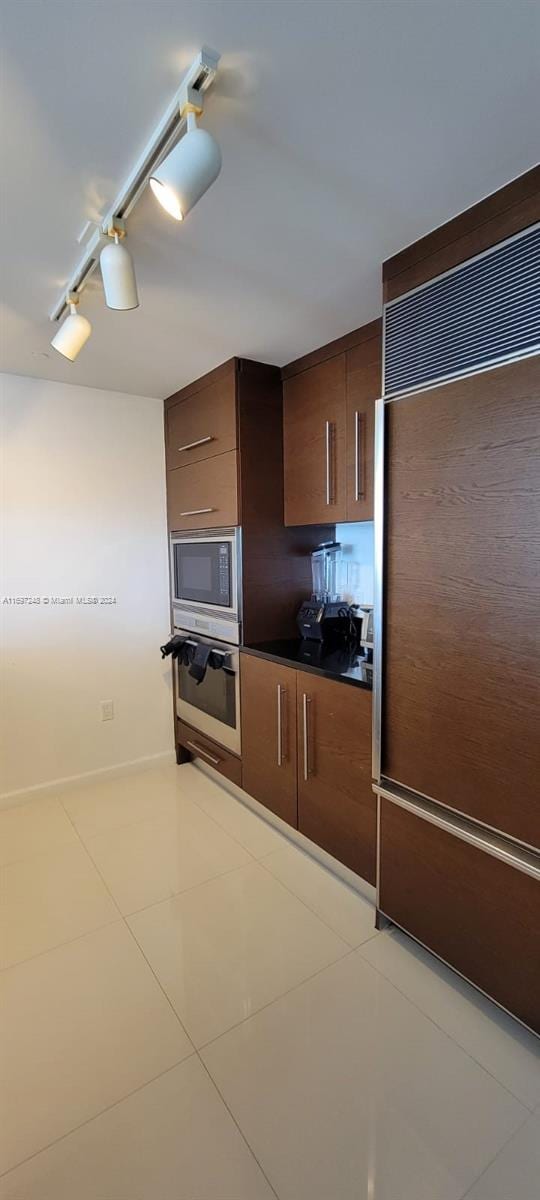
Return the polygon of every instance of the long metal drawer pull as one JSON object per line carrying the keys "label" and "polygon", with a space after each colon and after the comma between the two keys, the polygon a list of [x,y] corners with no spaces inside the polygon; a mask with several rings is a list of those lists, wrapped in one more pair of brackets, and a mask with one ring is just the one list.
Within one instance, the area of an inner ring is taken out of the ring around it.
{"label": "long metal drawer pull", "polygon": [[191,741],[187,741],[186,745],[197,753],[208,759],[212,764],[217,765],[219,764],[221,760],[215,757],[210,754],[197,744]]}
{"label": "long metal drawer pull", "polygon": [[514,849],[511,843],[505,842],[504,838],[487,830],[483,832],[480,827],[474,828],[469,820],[447,810],[443,810],[433,801],[410,798],[376,782],[372,787],[376,794],[419,818],[481,851],[503,862],[540,882],[540,857],[536,852],[523,849],[516,845]]}
{"label": "long metal drawer pull", "polygon": [[279,683],[277,686],[277,763],[278,767],[282,767],[283,759],[282,730],[282,694],[284,691]]}
{"label": "long metal drawer pull", "polygon": [[180,516],[185,517],[194,515],[198,515],[210,513],[216,511],[216,509],[212,507],[207,508],[202,508],[198,510],[192,510],[180,512]]}
{"label": "long metal drawer pull", "polygon": [[177,452],[183,452],[188,451],[201,445],[206,444],[214,440],[214,436],[206,436],[187,444],[177,447]]}
{"label": "long metal drawer pull", "polygon": [[361,481],[360,467],[361,453],[360,438],[362,427],[361,415],[358,409],[355,413],[355,500],[359,502],[360,496],[364,494],[364,487],[363,478]]}
{"label": "long metal drawer pull", "polygon": [[304,781],[308,782],[309,776],[309,754],[308,731],[308,707],[311,703],[311,699],[305,692],[303,695],[303,773]]}
{"label": "long metal drawer pull", "polygon": [[330,466],[330,451],[331,429],[331,423],[327,420],[325,424],[326,450],[326,505],[331,505],[331,489]]}

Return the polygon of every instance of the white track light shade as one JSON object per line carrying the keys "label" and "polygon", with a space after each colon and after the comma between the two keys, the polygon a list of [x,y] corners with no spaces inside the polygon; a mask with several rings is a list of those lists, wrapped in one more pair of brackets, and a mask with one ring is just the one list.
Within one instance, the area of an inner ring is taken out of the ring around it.
{"label": "white track light shade", "polygon": [[106,304],[109,308],[119,310],[129,310],[138,307],[139,303],[133,260],[128,250],[118,239],[117,234],[114,240],[104,247],[100,256],[100,265]]}
{"label": "white track light shade", "polygon": [[74,361],[87,341],[92,331],[91,323],[87,318],[77,312],[76,304],[70,304],[70,313],[64,321],[52,341],[51,346],[70,361]]}
{"label": "white track light shade", "polygon": [[188,115],[188,130],[172,151],[154,173],[150,181],[150,186],[163,208],[177,220],[182,220],[215,180],[221,170],[221,152],[218,144],[209,132],[196,126],[193,114]]}

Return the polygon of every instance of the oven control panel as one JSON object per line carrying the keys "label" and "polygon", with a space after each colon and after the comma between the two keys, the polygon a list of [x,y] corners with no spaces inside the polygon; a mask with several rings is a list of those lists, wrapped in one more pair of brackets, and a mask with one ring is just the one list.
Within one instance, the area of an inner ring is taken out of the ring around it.
{"label": "oven control panel", "polygon": [[175,631],[188,631],[197,634],[206,639],[213,639],[236,645],[240,645],[240,626],[239,622],[223,617],[219,617],[213,614],[186,608],[173,604],[173,622]]}

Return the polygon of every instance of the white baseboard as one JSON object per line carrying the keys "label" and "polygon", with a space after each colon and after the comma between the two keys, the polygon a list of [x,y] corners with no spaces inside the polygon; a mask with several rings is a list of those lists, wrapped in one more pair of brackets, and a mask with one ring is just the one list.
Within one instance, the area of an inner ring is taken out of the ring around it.
{"label": "white baseboard", "polygon": [[24,788],[0,794],[0,809],[6,808],[25,803],[31,800],[56,794],[77,786],[89,785],[122,776],[174,763],[176,759],[175,750],[168,750],[160,753],[97,769],[80,774],[61,778]]}
{"label": "white baseboard", "polygon": [[280,833],[297,847],[375,905],[376,901],[376,888],[345,866],[297,830],[293,828],[238,786],[216,771],[200,759],[196,759],[193,764],[199,770],[213,780],[237,800],[249,808],[258,816],[277,829]]}

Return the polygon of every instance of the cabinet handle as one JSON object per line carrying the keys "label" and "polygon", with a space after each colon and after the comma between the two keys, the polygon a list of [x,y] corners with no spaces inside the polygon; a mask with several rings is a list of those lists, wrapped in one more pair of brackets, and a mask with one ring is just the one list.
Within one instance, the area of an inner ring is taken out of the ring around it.
{"label": "cabinet handle", "polygon": [[277,763],[278,767],[281,767],[283,763],[283,750],[282,727],[282,695],[286,694],[285,691],[279,683],[277,686]]}
{"label": "cabinet handle", "polygon": [[360,463],[362,456],[361,435],[363,427],[363,423],[360,412],[357,410],[355,413],[355,501],[359,501],[361,495],[363,496],[364,490],[363,477],[361,480]]}
{"label": "cabinet handle", "polygon": [[185,517],[194,515],[198,515],[210,513],[216,511],[215,508],[210,507],[208,508],[202,508],[198,510],[192,510],[180,512],[179,516]]}
{"label": "cabinet handle", "polygon": [[213,441],[215,437],[211,436],[206,436],[190,443],[177,447],[177,452],[182,452],[190,450],[199,446]]}
{"label": "cabinet handle", "polygon": [[331,483],[330,460],[330,445],[331,435],[330,431],[331,427],[331,423],[327,420],[325,424],[326,444],[326,505],[331,505]]}
{"label": "cabinet handle", "polygon": [[311,697],[304,693],[303,696],[303,773],[304,781],[308,781],[310,772],[309,767],[309,752],[308,729],[308,707],[311,703]]}
{"label": "cabinet handle", "polygon": [[219,764],[221,760],[213,756],[202,748],[198,744],[191,741],[187,741],[186,745],[197,753],[208,759],[212,764],[217,765]]}

